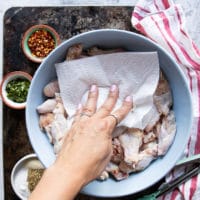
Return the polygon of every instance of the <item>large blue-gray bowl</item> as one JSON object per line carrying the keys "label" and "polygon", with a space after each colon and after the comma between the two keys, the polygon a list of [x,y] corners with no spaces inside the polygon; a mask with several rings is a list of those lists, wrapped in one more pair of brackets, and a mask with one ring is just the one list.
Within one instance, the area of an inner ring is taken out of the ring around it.
{"label": "large blue-gray bowl", "polygon": [[82,192],[90,195],[102,197],[112,197],[123,196],[139,192],[151,186],[162,178],[171,170],[182,155],[186,146],[190,133],[192,121],[192,108],[191,97],[187,83],[187,82],[180,68],[167,52],[162,48],[148,39],[138,34],[131,32],[119,30],[106,29],[87,32],[76,36],[64,42],[53,51],[43,62],[37,70],[32,80],[28,96],[26,110],[26,124],[29,138],[33,148],[41,162],[47,167],[54,163],[55,157],[52,146],[49,142],[46,136],[40,129],[38,123],[38,115],[36,111],[37,106],[44,101],[43,90],[44,86],[51,80],[55,78],[56,74],[54,64],[63,61],[65,58],[67,49],[74,44],[81,43],[83,44],[85,48],[96,45],[107,48],[122,47],[130,51],[158,51],[160,66],[168,80],[173,94],[173,107],[175,114],[177,126],[177,130],[174,142],[171,146],[166,155],[154,161],[148,168],[141,172],[131,175],[128,179],[118,182],[110,178],[110,179],[104,182],[93,181],[82,189]]}

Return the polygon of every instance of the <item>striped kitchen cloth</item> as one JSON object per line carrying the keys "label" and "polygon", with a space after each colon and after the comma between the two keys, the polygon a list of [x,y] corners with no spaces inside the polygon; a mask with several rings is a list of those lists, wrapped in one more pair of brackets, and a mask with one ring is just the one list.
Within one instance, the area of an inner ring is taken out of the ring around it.
{"label": "striped kitchen cloth", "polygon": [[[133,27],[150,39],[159,44],[167,50],[175,59],[183,71],[187,78],[191,91],[193,103],[193,108],[194,116],[193,125],[190,138],[187,147],[185,151],[185,155],[189,156],[200,153],[200,51],[194,43],[188,33],[185,26],[184,15],[183,11],[180,5],[175,4],[172,0],[139,0],[134,9],[131,20]],[[200,200],[200,175],[198,175],[183,184],[176,190],[166,195],[159,198],[159,200]],[[184,171],[176,170],[172,170],[166,177],[166,181],[169,181]]]}

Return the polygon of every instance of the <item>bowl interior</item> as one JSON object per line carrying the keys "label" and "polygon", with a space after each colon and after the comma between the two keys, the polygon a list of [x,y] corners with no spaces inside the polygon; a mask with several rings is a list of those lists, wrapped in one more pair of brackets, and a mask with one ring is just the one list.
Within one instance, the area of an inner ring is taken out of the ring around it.
{"label": "bowl interior", "polygon": [[173,60],[163,49],[144,37],[131,32],[116,30],[98,30],[85,33],[74,37],[64,42],[51,53],[39,67],[32,81],[28,96],[26,114],[26,122],[29,138],[36,153],[43,164],[47,167],[51,165],[54,162],[55,158],[52,147],[44,133],[40,129],[38,123],[38,115],[35,108],[44,101],[44,97],[42,93],[43,88],[48,82],[56,77],[56,73],[54,64],[63,61],[66,55],[67,48],[74,44],[82,43],[85,49],[86,48],[97,45],[104,48],[114,48],[121,47],[129,51],[141,52],[158,51],[160,66],[166,77],[169,82],[172,91],[173,99],[173,108],[175,113],[177,125],[177,132],[174,141],[166,155],[154,161],[148,168],[141,172],[132,174],[129,178],[120,182],[117,182],[111,178],[104,182],[94,181],[83,188],[82,192],[90,195],[102,197],[112,197],[128,195],[141,191],[151,186],[165,176],[175,164],[181,156],[184,150],[190,134],[192,114],[192,108],[190,94],[186,81],[183,74]]}

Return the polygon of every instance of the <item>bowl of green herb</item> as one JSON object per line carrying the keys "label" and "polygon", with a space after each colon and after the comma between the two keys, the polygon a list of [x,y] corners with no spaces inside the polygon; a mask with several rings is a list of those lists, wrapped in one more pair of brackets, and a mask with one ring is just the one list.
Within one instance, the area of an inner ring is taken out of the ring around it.
{"label": "bowl of green herb", "polygon": [[1,83],[1,88],[0,86],[1,92],[1,96],[4,103],[11,108],[16,109],[24,109],[26,105],[26,101],[31,80],[32,80],[32,76],[29,74],[25,72],[21,71],[14,71],[5,75]]}

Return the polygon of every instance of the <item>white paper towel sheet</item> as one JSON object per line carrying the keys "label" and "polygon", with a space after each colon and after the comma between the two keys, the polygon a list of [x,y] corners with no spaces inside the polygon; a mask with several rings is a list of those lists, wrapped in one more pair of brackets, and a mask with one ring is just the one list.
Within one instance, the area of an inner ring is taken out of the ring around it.
{"label": "white paper towel sheet", "polygon": [[117,53],[88,57],[56,64],[56,70],[62,98],[65,108],[69,116],[72,117],[77,109],[77,105],[81,102],[84,103],[87,98],[87,93],[93,83],[99,86],[99,97],[97,107],[98,107],[103,103],[107,96],[109,89],[112,84],[118,85],[120,93],[119,98],[114,110],[120,107],[124,98],[128,95],[133,96],[134,108],[118,126],[124,126],[144,129],[150,120],[153,104],[153,95],[157,86],[159,78],[159,62],[157,52],[123,52],[121,53]]}

